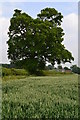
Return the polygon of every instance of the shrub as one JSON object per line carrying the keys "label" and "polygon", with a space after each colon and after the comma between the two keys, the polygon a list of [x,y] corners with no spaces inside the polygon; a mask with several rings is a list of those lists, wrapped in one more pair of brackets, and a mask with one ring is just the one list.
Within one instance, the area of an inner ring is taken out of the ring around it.
{"label": "shrub", "polygon": [[28,75],[28,72],[27,71],[23,69],[19,69],[11,68],[12,69],[8,68],[4,68],[3,66],[2,71],[2,76],[4,77],[5,76],[18,75]]}
{"label": "shrub", "polygon": [[12,75],[11,69],[6,68],[2,68],[2,76],[5,76]]}

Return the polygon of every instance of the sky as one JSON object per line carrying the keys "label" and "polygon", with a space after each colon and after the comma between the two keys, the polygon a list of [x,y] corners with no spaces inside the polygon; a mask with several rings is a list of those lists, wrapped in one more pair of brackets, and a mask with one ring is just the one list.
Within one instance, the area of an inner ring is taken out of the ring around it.
{"label": "sky", "polygon": [[[21,1],[19,0],[15,0],[18,2],[13,2],[13,1],[10,2],[9,0],[5,0],[5,3],[4,0],[2,1],[4,2],[0,2],[0,26],[1,24],[0,29],[0,47],[1,45],[0,50],[0,63],[9,63],[8,56],[7,58],[7,53],[8,45],[6,43],[7,40],[9,39],[7,34],[9,26],[10,26],[10,20],[13,15],[14,11],[14,9],[19,9],[23,11],[24,12],[25,12],[34,18],[36,18],[37,14],[40,13],[41,9],[48,7],[54,8],[60,12],[61,12],[64,17],[63,20],[62,25],[61,25],[65,33],[64,40],[63,44],[64,44],[67,49],[71,52],[74,58],[74,62],[70,63],[72,64],[67,63],[64,65],[62,66],[70,66],[74,64],[78,64],[78,2],[58,2],[58,0],[53,0],[57,2],[29,2],[29,1],[27,2],[24,0],[22,0],[26,2],[19,2],[17,1]],[[76,0],[72,0],[74,1]]]}
{"label": "sky", "polygon": [[80,0],[0,0],[2,2],[78,2]]}

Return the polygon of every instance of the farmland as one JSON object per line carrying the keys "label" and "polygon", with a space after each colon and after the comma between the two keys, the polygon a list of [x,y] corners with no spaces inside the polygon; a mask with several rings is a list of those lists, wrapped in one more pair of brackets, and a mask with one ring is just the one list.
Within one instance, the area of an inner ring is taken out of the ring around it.
{"label": "farmland", "polygon": [[73,74],[69,75],[55,76],[43,76],[33,77],[27,76],[26,78],[20,79],[14,79],[6,81],[3,81],[2,94],[2,119],[5,120],[10,120],[14,119],[23,120],[29,118],[62,118],[78,118],[78,76]]}

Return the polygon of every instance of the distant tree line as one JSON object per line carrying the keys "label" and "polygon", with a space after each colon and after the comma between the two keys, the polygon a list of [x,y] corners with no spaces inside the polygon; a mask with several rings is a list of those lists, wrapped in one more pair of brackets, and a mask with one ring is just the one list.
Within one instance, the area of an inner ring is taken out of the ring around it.
{"label": "distant tree line", "polygon": [[17,67],[13,64],[0,64],[0,66],[7,68],[15,68]]}
{"label": "distant tree line", "polygon": [[47,68],[45,69],[49,70],[58,69],[71,70],[73,73],[80,74],[80,67],[79,67],[76,65],[72,65],[70,68],[66,67],[63,68],[62,65],[58,65],[58,67],[57,68],[53,67],[55,66],[49,65],[45,67]]}
{"label": "distant tree line", "polygon": [[[79,67],[76,65],[72,65],[70,68],[66,67],[63,68],[60,64],[57,68],[52,65],[49,65],[44,68],[47,70],[59,69],[70,70],[74,73],[79,74],[80,74],[80,67]],[[17,66],[13,64],[0,64],[0,66],[7,68],[12,68],[21,69],[22,67],[21,66]]]}
{"label": "distant tree line", "polygon": [[80,67],[77,67],[77,65],[73,65],[70,67],[73,73],[80,74]]}

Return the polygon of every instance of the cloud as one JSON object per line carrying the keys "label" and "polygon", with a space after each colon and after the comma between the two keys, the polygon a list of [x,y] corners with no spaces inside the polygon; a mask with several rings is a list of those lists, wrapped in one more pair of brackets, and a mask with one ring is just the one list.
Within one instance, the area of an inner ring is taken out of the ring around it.
{"label": "cloud", "polygon": [[2,10],[0,8],[0,17],[2,14]]}
{"label": "cloud", "polygon": [[64,17],[63,21],[62,26],[64,30],[65,35],[64,38],[64,42],[63,42],[65,46],[72,54],[74,58],[74,60],[73,64],[78,64],[78,15],[74,14],[76,13],[72,13]]}
{"label": "cloud", "polygon": [[7,46],[6,42],[8,39],[8,35],[7,35],[9,24],[9,19],[4,17],[0,17],[0,26],[1,24],[0,31],[0,37],[1,35],[0,40],[0,47],[1,45],[0,50],[0,63],[3,63],[1,62],[6,63],[8,62],[7,53],[8,46]]}

